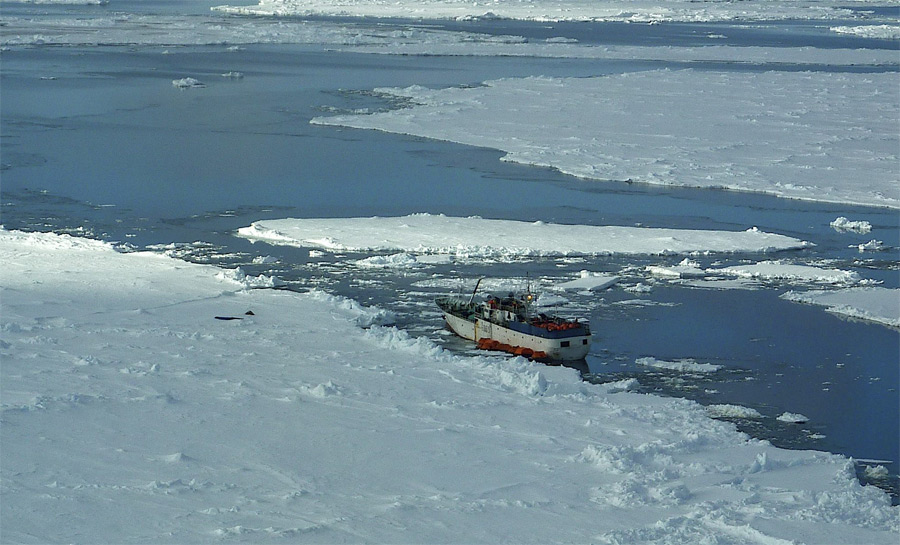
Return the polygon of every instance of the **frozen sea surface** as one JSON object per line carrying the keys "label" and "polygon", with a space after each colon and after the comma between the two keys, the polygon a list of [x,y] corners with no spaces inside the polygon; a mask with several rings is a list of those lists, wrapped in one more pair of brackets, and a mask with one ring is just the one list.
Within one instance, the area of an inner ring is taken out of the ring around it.
{"label": "frozen sea surface", "polygon": [[852,462],[827,453],[779,449],[736,432],[731,425],[711,420],[697,403],[629,392],[627,381],[605,387],[585,384],[574,370],[491,356],[461,356],[383,324],[386,314],[320,291],[304,293],[254,289],[217,269],[147,252],[121,254],[105,243],[60,235],[0,230],[3,290],[2,475],[4,541],[204,543],[212,541],[342,543],[348,542],[575,543],[655,543],[674,534],[685,542],[756,543],[790,542],[892,544],[898,531],[895,510],[881,490],[855,482]]}
{"label": "frozen sea surface", "polygon": [[[432,302],[434,295],[471,288],[476,277],[492,278],[497,289],[522,287],[527,275],[545,290],[582,277],[581,271],[620,279],[609,290],[554,293],[559,312],[591,319],[599,335],[587,363],[596,381],[638,379],[630,388],[752,408],[765,417],[740,426],[779,443],[892,462],[886,466],[895,476],[898,462],[897,413],[884,407],[898,407],[898,330],[883,325],[847,320],[818,307],[782,299],[784,292],[819,292],[822,285],[791,278],[660,278],[647,267],[676,268],[684,256],[582,256],[567,258],[434,261],[398,256],[395,251],[344,253],[253,244],[234,236],[236,229],[269,219],[398,216],[417,213],[565,224],[744,231],[755,227],[816,245],[778,255],[711,255],[696,260],[697,270],[753,267],[766,259],[814,269],[847,271],[887,289],[899,288],[897,250],[900,244],[896,211],[855,205],[794,202],[763,195],[682,188],[656,188],[625,182],[588,183],[549,169],[499,162],[502,152],[416,137],[309,124],[314,117],[392,112],[406,103],[374,92],[378,88],[460,88],[502,78],[580,78],[674,69],[713,70],[736,82],[751,73],[812,71],[815,78],[870,72],[879,78],[896,76],[898,64],[880,61],[896,54],[896,41],[848,36],[817,24],[691,25],[564,24],[551,28],[507,21],[444,23],[441,29],[482,35],[479,55],[466,57],[377,55],[327,49],[360,47],[347,37],[377,35],[377,50],[419,31],[402,22],[376,26],[325,19],[278,30],[273,20],[223,19],[219,30],[205,5],[190,9],[197,20],[181,18],[171,3],[117,3],[105,6],[51,8],[62,20],[78,19],[86,8],[102,22],[115,20],[112,8],[171,19],[134,21],[135,42],[103,46],[46,47],[29,37],[26,46],[6,45],[3,53],[2,223],[8,228],[66,232],[147,247],[192,261],[212,263],[279,278],[289,290],[320,288],[394,311],[398,326],[464,355],[471,347],[447,335]],[[503,37],[499,48],[483,37],[503,34],[565,49],[553,56],[495,56],[517,43]],[[718,372],[700,374],[635,365],[640,358],[723,366]],[[630,47],[606,58],[551,38],[571,38],[601,46],[608,32],[612,45]],[[155,33],[165,21],[179,23],[181,43],[168,44]],[[839,217],[871,224],[871,232],[838,231],[830,226]],[[326,48],[315,43],[324,33],[302,34],[316,25],[335,29]],[[783,413],[804,414],[810,421],[801,425],[776,420]],[[203,88],[177,89],[171,83],[188,77],[203,82]],[[873,239],[883,241],[882,251],[858,251]],[[699,46],[710,41],[727,47],[712,53]],[[448,51],[468,41],[443,37]],[[742,47],[763,47],[773,60],[749,51]],[[32,8],[4,8],[4,18]]]}

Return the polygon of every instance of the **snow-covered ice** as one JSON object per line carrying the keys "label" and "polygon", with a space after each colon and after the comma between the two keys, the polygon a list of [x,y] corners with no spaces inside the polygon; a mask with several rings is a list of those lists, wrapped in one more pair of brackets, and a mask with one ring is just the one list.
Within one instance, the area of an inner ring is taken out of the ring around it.
{"label": "snow-covered ice", "polygon": [[373,256],[355,261],[354,265],[365,268],[406,268],[419,266],[422,264],[415,256],[408,253],[398,253],[385,256]]}
{"label": "snow-covered ice", "polygon": [[334,251],[395,251],[411,253],[450,254],[454,256],[513,259],[532,256],[599,255],[614,254],[682,254],[720,252],[766,252],[807,247],[807,243],[781,235],[762,232],[754,228],[737,232],[605,226],[572,225],[425,214],[397,217],[301,219],[262,220],[239,230],[238,235],[253,240],[275,244],[322,248]]}
{"label": "snow-covered ice", "polygon": [[896,288],[872,287],[852,287],[838,290],[814,290],[803,292],[789,291],[781,296],[787,300],[824,306],[828,312],[855,318],[879,323],[900,329],[900,289]]}
{"label": "snow-covered ice", "polygon": [[581,291],[585,290],[590,291],[601,291],[614,285],[619,280],[618,276],[604,274],[583,270],[578,278],[566,282],[560,283],[555,286],[556,289]]}
{"label": "snow-covered ice", "polygon": [[[250,19],[216,16],[203,17],[199,16],[185,17],[149,14],[109,15],[95,14],[91,17],[13,17],[0,14],[0,46],[95,45],[161,46],[244,44],[307,44],[346,51],[400,55],[454,55],[509,56],[611,60],[651,60],[680,62],[789,63],[793,65],[878,66],[897,64],[895,51],[884,49],[824,49],[812,47],[791,48],[758,46],[736,47],[724,45],[686,46],[643,46],[582,44],[568,39],[529,40],[517,35],[500,36],[476,32],[452,31],[418,25],[399,29],[392,26],[367,27],[364,32],[352,25],[328,21],[308,21],[300,19]],[[226,50],[240,50],[240,45],[229,45]]]}
{"label": "snow-covered ice", "polygon": [[714,418],[749,419],[760,419],[764,416],[755,409],[738,405],[730,404],[714,404],[706,407],[707,412]]}
{"label": "snow-covered ice", "polygon": [[873,239],[868,242],[855,245],[859,252],[874,251],[881,251],[885,249],[883,241]]}
{"label": "snow-covered ice", "polygon": [[732,275],[737,277],[767,280],[827,284],[850,285],[861,282],[861,276],[854,271],[850,271],[835,269],[828,269],[807,265],[798,265],[778,260],[749,264],[736,265],[722,268],[707,269],[706,272],[711,274]]}
{"label": "snow-covered ice", "polygon": [[864,471],[865,475],[870,478],[877,479],[883,479],[889,477],[889,471],[885,466],[881,465],[876,465],[874,466],[866,466]]}
{"label": "snow-covered ice", "polygon": [[809,421],[809,418],[801,414],[797,413],[784,412],[776,418],[776,420],[787,423],[805,423]]}
{"label": "snow-covered ice", "polygon": [[[279,290],[246,290],[209,267],[150,253],[118,253],[108,244],[58,235],[0,231],[2,294],[2,477],[4,541],[181,543],[219,540],[317,542],[573,543],[643,543],[676,538],[678,543],[897,543],[898,513],[882,490],[860,485],[847,458],[818,452],[781,450],[736,432],[730,424],[714,421],[695,403],[585,384],[574,370],[507,358],[453,356],[428,341],[380,324],[379,312],[321,292],[301,294]],[[243,316],[242,320],[215,321],[217,315]]]}
{"label": "snow-covered ice", "polygon": [[430,89],[419,86],[375,89],[379,93],[408,101],[409,107],[386,112],[313,118],[313,123],[379,130],[439,139],[505,151],[504,160],[556,169],[575,176],[595,180],[628,180],[645,183],[763,192],[791,198],[900,208],[900,186],[896,183],[900,144],[900,102],[894,100],[896,81],[894,73],[862,74],[811,72],[720,72],[694,69],[674,70],[666,69],[597,77],[575,78],[530,77],[493,80],[476,87]]}
{"label": "snow-covered ice", "polygon": [[190,77],[186,77],[172,81],[172,85],[177,88],[183,89],[196,88],[200,88],[205,87],[205,84],[195,78]]}
{"label": "snow-covered ice", "polygon": [[868,38],[896,40],[900,39],[900,26],[887,24],[871,25],[840,26],[831,27],[831,31],[841,34],[846,34]]}
{"label": "snow-covered ice", "polygon": [[685,358],[672,361],[662,360],[652,357],[642,357],[635,361],[636,364],[655,368],[690,373],[713,373],[721,369],[721,365],[706,363],[701,363],[692,358]]}
{"label": "snow-covered ice", "polygon": [[258,5],[246,6],[220,6],[213,9],[236,14],[294,16],[322,15],[364,17],[466,19],[495,19],[499,18],[544,21],[607,21],[652,22],[674,21],[695,22],[745,20],[820,19],[851,18],[856,15],[846,7],[857,2],[823,1],[761,1],[745,5],[722,0],[691,1],[685,0],[494,0],[483,2],[464,0],[400,0],[387,2],[379,0],[260,0]]}
{"label": "snow-covered ice", "polygon": [[702,269],[698,263],[686,258],[674,266],[656,265],[646,266],[646,270],[652,275],[667,278],[684,278],[701,277],[706,276],[707,272]]}
{"label": "snow-covered ice", "polygon": [[835,231],[842,232],[850,231],[863,234],[871,232],[872,226],[870,222],[863,220],[858,220],[852,221],[842,215],[831,222],[830,225]]}

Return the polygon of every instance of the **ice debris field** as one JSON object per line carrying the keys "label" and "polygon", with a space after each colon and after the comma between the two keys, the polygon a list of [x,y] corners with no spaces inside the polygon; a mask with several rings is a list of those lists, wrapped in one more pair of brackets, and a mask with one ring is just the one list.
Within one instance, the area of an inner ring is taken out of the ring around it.
{"label": "ice debris field", "polygon": [[[726,231],[575,225],[424,214],[396,217],[318,218],[292,218],[258,221],[237,231],[238,235],[254,242],[310,248],[310,252],[378,252],[385,253],[349,262],[356,267],[401,269],[454,260],[517,260],[528,257],[559,256],[658,254],[663,255],[705,255],[719,253],[766,253],[809,247],[809,242],[752,228],[745,231]],[[853,271],[791,263],[785,260],[767,260],[724,267],[701,268],[688,257],[675,266],[653,265],[645,267],[649,275],[664,280],[701,283],[715,280],[708,286],[725,287],[727,278],[792,286],[830,286],[838,289],[829,291],[789,292],[782,296],[788,300],[826,306],[829,312],[893,327],[900,327],[900,289],[877,287],[874,282]],[[600,291],[617,283],[618,276],[582,270],[581,277],[553,286],[556,291]]]}
{"label": "ice debris field", "polygon": [[[66,236],[2,230],[0,234],[2,269],[2,392],[3,494],[2,524],[4,542],[134,542],[179,543],[211,541],[533,543],[896,543],[900,528],[896,511],[883,491],[856,481],[851,460],[827,453],[782,450],[740,434],[693,402],[628,392],[629,385],[590,385],[570,369],[489,357],[459,357],[387,325],[386,313],[320,292],[299,293],[249,288],[256,280],[152,253],[119,253],[109,244]],[[687,366],[704,372],[703,362],[649,360],[647,364]]]}

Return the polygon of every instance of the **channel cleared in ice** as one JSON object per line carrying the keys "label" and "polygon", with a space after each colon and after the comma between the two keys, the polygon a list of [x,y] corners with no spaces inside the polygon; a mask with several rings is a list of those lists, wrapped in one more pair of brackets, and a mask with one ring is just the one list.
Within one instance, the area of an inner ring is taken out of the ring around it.
{"label": "channel cleared in ice", "polygon": [[808,243],[781,235],[761,232],[754,228],[736,232],[604,226],[571,225],[424,214],[415,214],[401,217],[387,217],[265,220],[237,230],[240,237],[275,244],[322,248],[334,251],[384,251],[426,254],[449,254],[460,257],[497,258],[514,259],[524,257],[580,255],[634,254],[688,254],[718,252],[766,252],[807,247]]}

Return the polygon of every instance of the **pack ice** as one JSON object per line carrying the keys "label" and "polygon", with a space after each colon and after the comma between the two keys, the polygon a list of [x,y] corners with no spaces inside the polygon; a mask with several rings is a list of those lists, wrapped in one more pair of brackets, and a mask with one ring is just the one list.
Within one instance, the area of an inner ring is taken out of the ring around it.
{"label": "pack ice", "polygon": [[899,514],[882,491],[858,483],[850,460],[822,452],[781,450],[736,432],[730,424],[714,421],[697,404],[583,383],[575,371],[513,359],[456,356],[380,323],[383,313],[328,294],[251,289],[246,277],[152,253],[120,253],[108,244],[65,236],[0,230],[2,405],[0,481],[3,503],[0,518],[4,542],[126,543],[269,542],[314,543],[360,542],[529,543],[897,543]]}

